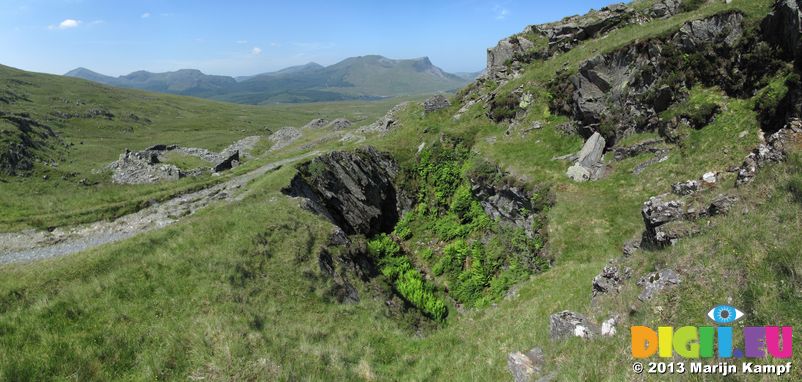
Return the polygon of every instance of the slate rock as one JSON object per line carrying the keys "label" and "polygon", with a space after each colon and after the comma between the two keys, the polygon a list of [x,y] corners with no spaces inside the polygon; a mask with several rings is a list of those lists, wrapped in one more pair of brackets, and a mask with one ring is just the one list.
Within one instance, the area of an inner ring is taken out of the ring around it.
{"label": "slate rock", "polygon": [[426,114],[445,109],[451,106],[451,104],[445,96],[439,94],[427,99],[423,103],[424,112]]}
{"label": "slate rock", "polygon": [[299,166],[296,174],[289,185],[281,191],[287,195],[305,198],[307,208],[327,218],[348,234],[362,234],[368,236],[392,231],[398,219],[401,211],[412,203],[400,196],[394,182],[399,170],[398,164],[389,154],[380,152],[371,147],[367,147],[351,152],[333,152],[316,158]]}
{"label": "slate rock", "polygon": [[521,352],[517,352],[509,353],[507,359],[508,369],[513,376],[513,380],[516,382],[529,382],[536,374],[540,373],[545,362],[543,350],[537,347],[532,349],[525,354]]}
{"label": "slate rock", "polygon": [[585,316],[569,311],[564,311],[550,315],[550,331],[552,340],[564,340],[573,337],[578,337],[588,339],[596,336],[599,331],[596,325],[589,321]]}
{"label": "slate rock", "polygon": [[640,300],[645,302],[650,300],[667,288],[677,285],[682,281],[678,273],[671,269],[664,269],[659,271],[650,273],[640,279],[637,284],[638,286],[642,287],[642,291],[638,297]]}

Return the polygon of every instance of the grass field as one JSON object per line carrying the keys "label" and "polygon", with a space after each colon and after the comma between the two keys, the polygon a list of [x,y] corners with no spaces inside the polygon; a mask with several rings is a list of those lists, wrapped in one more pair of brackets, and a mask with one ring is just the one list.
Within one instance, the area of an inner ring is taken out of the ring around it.
{"label": "grass field", "polygon": [[[416,333],[385,306],[381,279],[359,285],[360,303],[340,305],[327,292],[332,283],[319,270],[317,252],[326,243],[333,227],[279,192],[296,172],[287,166],[250,183],[248,197],[231,204],[214,205],[168,228],[64,258],[0,268],[0,380],[76,379],[85,380],[510,380],[506,354],[539,346],[546,352],[545,373],[555,372],[559,381],[657,380],[632,374],[628,326],[705,325],[707,310],[721,303],[733,304],[747,314],[735,327],[754,325],[800,326],[802,202],[802,147],[795,147],[789,161],[764,168],[753,183],[736,189],[731,173],[700,199],[731,191],[741,202],[727,217],[707,218],[700,233],[665,249],[640,252],[620,261],[634,272],[620,293],[591,308],[592,279],[612,259],[620,258],[623,243],[644,231],[640,207],[651,196],[669,192],[672,184],[740,164],[758,142],[759,126],[755,106],[765,90],[748,99],[729,98],[716,88],[695,87],[683,108],[714,102],[723,107],[715,121],[701,129],[688,131],[682,145],[673,147],[667,159],[634,176],[632,168],[652,157],[646,154],[616,162],[608,155],[610,174],[598,182],[572,183],[563,175],[569,164],[551,158],[575,152],[582,146],[582,139],[560,133],[555,127],[566,119],[548,114],[547,93],[531,107],[525,121],[543,120],[543,127],[524,136],[504,134],[508,126],[491,122],[477,105],[456,122],[451,117],[461,105],[424,116],[420,104],[400,112],[401,127],[386,135],[367,135],[367,143],[392,153],[407,169],[416,164],[419,144],[430,147],[445,136],[462,138],[475,156],[486,158],[532,185],[549,184],[557,199],[547,213],[547,250],[552,266],[516,285],[511,295],[459,313],[450,305],[448,319]],[[301,105],[254,108],[158,95],[161,113],[137,111],[154,121],[144,128],[153,133],[161,117],[166,128],[160,140],[218,150],[241,137],[286,125],[299,126],[316,116],[374,119],[389,107],[390,103]],[[56,189],[31,195],[44,184],[38,175],[2,184],[2,211],[23,211],[0,222],[6,227],[38,226],[33,217],[45,222],[81,220],[77,212],[95,205],[130,204],[158,193],[169,194],[213,180],[182,181],[161,190],[157,186],[127,187],[97,184],[92,193],[58,198]],[[729,5],[717,2],[664,21],[625,28],[542,63],[533,63],[521,79],[503,88],[510,90],[521,84],[541,89],[563,63],[575,63],[629,42],[678,28],[685,20],[729,8],[739,8],[755,19],[767,11],[769,1],[734,1]],[[587,341],[576,337],[560,343],[550,340],[548,316],[563,309],[583,313],[600,322],[615,313],[621,316],[618,336]],[[90,174],[93,167],[114,159],[129,141],[145,145],[147,134],[134,132],[131,141],[106,138],[116,146],[108,148],[99,143],[102,129],[91,126],[92,120],[63,136],[86,155],[97,153],[99,160],[80,159],[60,170]],[[684,282],[648,303],[637,302],[637,278],[665,266],[681,272]],[[323,133],[311,133],[286,148],[251,161],[233,173],[309,149],[307,144],[321,140]],[[325,140],[321,149],[349,149],[359,144]],[[628,136],[623,143],[630,144],[656,137],[652,132]],[[667,379],[708,381],[726,378],[683,375]],[[425,239],[419,231],[403,244],[413,245]],[[206,109],[218,110],[225,117],[206,119]],[[50,200],[59,205],[53,213],[40,204]],[[196,135],[184,134],[197,124],[204,127]],[[770,377],[737,377],[741,380],[774,380]],[[122,92],[128,96],[156,97],[147,93]],[[64,181],[64,191],[83,190]],[[787,380],[802,378],[798,367]],[[768,86],[778,86],[780,74]],[[798,345],[793,358],[802,356]]]}
{"label": "grass field", "polygon": [[[3,178],[0,194],[0,230],[11,230],[29,227],[50,227],[110,218],[136,210],[139,205],[153,199],[159,200],[219,181],[224,178],[197,177],[167,184],[126,186],[112,184],[105,166],[118,158],[125,149],[140,150],[158,143],[173,144],[219,151],[239,139],[251,135],[267,136],[283,126],[301,127],[314,118],[347,118],[359,126],[371,123],[404,98],[370,102],[345,102],[258,106],[235,105],[192,98],[116,89],[72,78],[28,73],[0,66],[0,87],[29,99],[3,106],[3,111],[14,113],[27,113],[59,134],[59,139],[67,146],[54,160],[58,165],[53,167],[38,163],[31,176]],[[110,119],[104,116],[84,117],[94,109],[113,115]],[[77,116],[65,119],[56,115]]]}

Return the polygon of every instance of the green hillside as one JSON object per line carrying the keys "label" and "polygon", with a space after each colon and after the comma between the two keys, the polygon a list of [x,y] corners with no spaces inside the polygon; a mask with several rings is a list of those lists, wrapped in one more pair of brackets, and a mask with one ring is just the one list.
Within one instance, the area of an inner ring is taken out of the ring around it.
{"label": "green hillside", "polygon": [[[243,186],[239,199],[214,203],[171,226],[60,258],[0,266],[0,380],[379,380],[496,381],[513,379],[517,352],[533,366],[521,380],[590,381],[693,380],[800,380],[802,373],[796,366],[786,375],[640,374],[633,370],[629,326],[715,326],[706,313],[719,303],[735,306],[746,314],[734,324],[737,347],[743,347],[745,326],[801,326],[802,222],[802,31],[788,14],[802,17],[797,1],[746,0],[677,2],[641,0],[549,24],[527,28],[490,49],[488,71],[444,103],[416,98],[382,118],[381,128],[364,128],[400,101],[330,103],[309,105],[246,106],[107,87],[80,80],[0,68],[1,146],[16,148],[26,141],[33,167],[0,176],[0,232],[90,222],[143,208],[138,202],[203,187],[276,160],[317,151],[319,157],[266,172]],[[261,146],[254,158],[227,175],[140,186],[110,184],[107,173],[92,171],[115,159],[125,149],[167,142],[219,150],[241,137],[272,134],[284,126],[302,126],[312,118],[359,120],[350,127],[306,127],[301,138],[276,151]],[[402,93],[416,86],[415,80],[389,81],[381,57],[366,57],[339,67],[304,69],[311,82],[317,72],[329,85],[303,90],[357,96],[390,88]],[[586,327],[561,333],[552,323],[565,310],[584,316]],[[613,317],[617,333],[608,336],[596,327]],[[253,90],[228,100],[263,102]],[[788,360],[767,356],[754,363],[780,365]],[[239,83],[280,81],[264,74]],[[696,362],[676,356],[641,361]],[[284,93],[269,97],[313,97],[316,93]],[[577,181],[569,177],[578,166],[587,176]],[[536,347],[543,357],[535,361],[524,354]],[[730,358],[711,358],[702,363],[741,362]],[[582,164],[595,150],[601,155],[591,165]],[[411,61],[403,71],[422,69]],[[802,356],[797,345],[790,361]]]}

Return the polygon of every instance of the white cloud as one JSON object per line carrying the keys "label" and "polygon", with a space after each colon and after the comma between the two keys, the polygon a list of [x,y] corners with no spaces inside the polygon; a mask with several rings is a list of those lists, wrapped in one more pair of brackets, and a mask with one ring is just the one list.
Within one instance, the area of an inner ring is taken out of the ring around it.
{"label": "white cloud", "polygon": [[58,26],[51,25],[47,28],[52,29],[66,29],[75,28],[79,26],[82,22],[80,20],[72,19],[66,19],[57,25]]}
{"label": "white cloud", "polygon": [[147,12],[146,12],[141,15],[141,18],[145,19],[151,17],[151,13]]}
{"label": "white cloud", "polygon": [[258,47],[254,47],[251,51],[251,54],[254,55],[260,55],[262,53],[262,49]]}
{"label": "white cloud", "polygon": [[493,11],[495,15],[495,19],[498,20],[502,20],[506,18],[509,14],[509,10],[506,8],[498,5],[493,8]]}

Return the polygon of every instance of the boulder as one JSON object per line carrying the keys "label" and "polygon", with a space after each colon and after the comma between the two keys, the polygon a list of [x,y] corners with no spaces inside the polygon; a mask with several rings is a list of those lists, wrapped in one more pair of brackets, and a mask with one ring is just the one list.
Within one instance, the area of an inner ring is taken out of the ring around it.
{"label": "boulder", "polygon": [[712,202],[708,208],[708,214],[711,216],[722,215],[726,215],[738,201],[738,198],[734,196],[724,195],[718,195]]}
{"label": "boulder", "polygon": [[509,353],[507,359],[508,369],[513,376],[513,380],[516,382],[530,382],[535,375],[540,373],[545,362],[544,355],[542,349],[536,347],[532,349],[525,354],[521,352],[517,352]]}
{"label": "boulder", "polygon": [[304,198],[305,207],[327,218],[347,234],[360,234],[368,236],[392,231],[399,217],[401,210],[406,208],[408,203],[404,198],[400,198],[394,182],[399,170],[397,163],[389,154],[376,151],[371,147],[349,152],[332,152],[298,166],[298,171],[289,185],[281,191],[287,195]]}
{"label": "boulder", "polygon": [[614,316],[602,322],[600,333],[603,336],[611,337],[617,335],[617,327],[619,316]]}
{"label": "boulder", "polygon": [[550,315],[550,331],[552,340],[564,340],[573,337],[578,337],[588,339],[596,336],[599,331],[596,325],[591,322],[584,316],[570,311],[564,311]]}
{"label": "boulder", "polygon": [[647,228],[653,228],[669,222],[682,219],[684,215],[684,205],[682,201],[676,200],[663,200],[668,195],[661,195],[659,196],[651,197],[648,201],[644,203],[642,210],[642,216]]}
{"label": "boulder", "polygon": [[678,273],[671,269],[664,269],[659,271],[650,273],[640,279],[637,284],[638,286],[642,287],[642,291],[638,297],[640,300],[645,302],[650,300],[665,289],[676,285],[680,283],[681,279]]}
{"label": "boulder", "polygon": [[592,285],[592,298],[606,294],[619,292],[623,282],[631,277],[631,268],[626,268],[622,269],[615,265],[610,264],[604,267],[602,271],[598,275],[594,277]]}
{"label": "boulder", "polygon": [[438,94],[424,101],[422,105],[424,109],[424,113],[426,114],[445,109],[451,106],[451,104],[445,96]]}
{"label": "boulder", "polygon": [[680,182],[672,185],[672,193],[682,196],[690,195],[695,193],[701,189],[701,183],[697,180],[689,180],[684,182]]}
{"label": "boulder", "polygon": [[605,140],[597,131],[586,141],[583,147],[577,156],[575,164],[569,168],[567,174],[573,181],[584,181],[598,179],[603,171],[603,168],[600,163],[602,158],[605,146]]}

